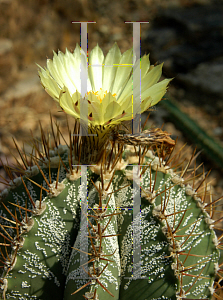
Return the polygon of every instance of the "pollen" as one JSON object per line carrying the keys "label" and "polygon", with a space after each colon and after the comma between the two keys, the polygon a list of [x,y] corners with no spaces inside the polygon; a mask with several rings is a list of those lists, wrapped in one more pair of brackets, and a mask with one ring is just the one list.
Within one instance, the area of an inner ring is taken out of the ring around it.
{"label": "pollen", "polygon": [[[104,91],[101,87],[100,90],[95,92],[93,91],[88,92],[87,95],[90,93],[91,93],[97,96],[97,97],[100,101],[101,104],[104,97],[105,97],[108,92],[106,91],[108,90]],[[111,95],[114,97],[116,97],[116,93],[115,93]]]}

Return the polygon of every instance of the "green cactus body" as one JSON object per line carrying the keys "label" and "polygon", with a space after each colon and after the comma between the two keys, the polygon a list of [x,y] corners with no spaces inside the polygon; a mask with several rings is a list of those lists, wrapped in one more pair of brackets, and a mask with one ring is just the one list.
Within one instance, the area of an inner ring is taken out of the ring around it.
{"label": "green cactus body", "polygon": [[[84,267],[80,265],[81,215],[81,202],[82,196],[81,169],[76,167],[71,175],[69,168],[71,164],[70,149],[66,146],[58,146],[49,160],[40,160],[39,167],[35,166],[20,179],[15,180],[15,185],[1,193],[1,229],[2,299],[84,299],[129,299],[146,300],[165,299],[210,299],[214,291],[213,283],[218,267],[219,254],[217,237],[213,229],[213,221],[205,210],[205,204],[192,187],[163,162],[161,158],[154,156],[150,150],[145,154],[139,168],[137,165],[139,160],[133,147],[127,147],[118,162],[107,170],[104,163],[87,167],[88,215],[88,262]],[[141,188],[141,212],[133,218],[133,204],[135,191],[133,188],[134,168],[138,168]],[[133,273],[133,228],[138,229],[140,234],[140,257],[138,273]],[[113,155],[114,161],[117,155]]]}

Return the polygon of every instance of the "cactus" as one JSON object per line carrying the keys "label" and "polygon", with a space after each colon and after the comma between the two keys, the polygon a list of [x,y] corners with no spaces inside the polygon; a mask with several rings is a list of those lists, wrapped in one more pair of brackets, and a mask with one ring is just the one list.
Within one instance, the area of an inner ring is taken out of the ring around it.
{"label": "cactus", "polygon": [[[89,92],[89,105],[92,110],[89,114],[89,131],[97,136],[81,136],[81,123],[78,114],[81,96],[77,91],[70,96],[68,88],[55,85],[54,65],[49,62],[48,66],[53,77],[49,77],[49,71],[42,69],[40,76],[43,85],[65,111],[74,115],[76,120],[72,133],[68,124],[69,141],[65,141],[58,126],[56,134],[51,120],[51,132],[49,136],[41,130],[41,142],[32,141],[33,151],[29,156],[21,151],[15,143],[22,162],[13,168],[4,166],[11,180],[1,194],[1,230],[0,234],[1,256],[1,299],[120,299],[197,299],[211,299],[213,293],[217,298],[221,277],[219,273],[220,241],[222,237],[217,238],[215,231],[220,220],[215,220],[217,202],[222,198],[213,201],[206,181],[208,173],[196,175],[196,165],[190,170],[191,165],[196,158],[195,152],[185,165],[179,161],[179,153],[173,154],[175,143],[168,134],[160,129],[151,129],[144,131],[147,135],[126,134],[119,126],[122,122],[130,119],[129,108],[123,101],[117,102],[116,114],[109,116],[109,122],[105,117],[100,123],[94,108],[104,101],[108,106],[102,107],[101,113],[108,108],[116,94],[111,88],[109,92]],[[167,80],[146,88],[150,94],[145,95],[144,110],[160,100],[169,81]],[[156,76],[160,69],[143,66],[141,79]],[[133,55],[131,51],[121,56],[115,44],[107,56],[118,57],[119,62]],[[100,48],[96,47],[92,56],[101,57]],[[56,64],[58,59],[66,61],[67,57],[60,54],[54,58]],[[148,57],[144,57],[141,61],[148,64]],[[15,179],[11,172],[19,174]],[[146,102],[150,96],[153,101]],[[64,139],[64,146],[59,142]],[[94,96],[99,99],[97,104]],[[209,195],[210,201],[206,202]]]}

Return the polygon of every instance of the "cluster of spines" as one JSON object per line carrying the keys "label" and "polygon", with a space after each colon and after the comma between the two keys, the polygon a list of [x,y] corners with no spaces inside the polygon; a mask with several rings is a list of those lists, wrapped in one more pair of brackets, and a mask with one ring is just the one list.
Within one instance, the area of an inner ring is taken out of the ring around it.
{"label": "cluster of spines", "polygon": [[[16,212],[9,211],[13,219],[8,221],[12,224],[11,229],[15,230],[15,237],[10,236],[5,226],[1,225],[2,230],[6,233],[0,235],[4,238],[4,243],[1,244],[1,258],[2,268],[10,270],[16,262],[16,256],[17,252],[22,245],[22,234],[31,228],[31,221],[30,214],[34,215],[39,213],[43,209],[42,196],[42,189],[52,195],[58,190],[59,186],[58,178],[54,185],[51,182],[51,178],[47,179],[41,170],[41,165],[48,165],[50,175],[50,168],[54,150],[49,146],[49,142],[41,127],[41,141],[42,149],[39,148],[34,138],[33,141],[33,150],[29,160],[25,151],[22,152],[15,143],[18,152],[21,158],[23,166],[17,160],[17,168],[12,168],[8,166],[3,166],[11,181],[3,182],[9,187],[1,195],[1,203],[6,210],[8,210],[4,203],[4,198],[9,190],[22,183],[27,191],[27,195],[33,207],[33,210],[28,209],[28,204],[24,207],[14,204],[19,210],[21,218],[21,222]],[[162,155],[157,148],[158,160],[154,158],[148,166],[143,167],[141,174],[143,174],[147,168],[152,168],[164,172],[172,174],[172,180],[173,184],[170,188],[176,185],[184,185],[188,184],[186,188],[186,193],[194,198],[202,211],[208,210],[210,217],[207,216],[206,221],[213,229],[222,231],[222,229],[215,226],[222,221],[220,219],[213,221],[214,214],[220,212],[216,210],[216,205],[222,198],[212,201],[212,196],[209,192],[208,185],[206,181],[208,175],[203,172],[196,176],[196,171],[200,166],[196,167],[196,162],[192,170],[189,169],[192,162],[196,160],[195,151],[189,161],[184,168],[179,158],[182,148],[175,155],[171,157],[172,153],[166,155]],[[70,152],[69,159],[70,170],[67,169],[60,155],[60,136],[64,139],[57,125],[57,134],[55,134],[52,125],[52,131],[58,159],[55,160],[55,165],[62,164],[69,176],[76,176],[73,174],[78,173],[79,166],[74,172],[72,165],[75,158],[80,165],[80,160],[81,144],[75,143],[76,136],[72,138],[71,132],[69,129],[70,137],[70,145],[66,144]],[[41,196],[39,201],[35,203],[31,197],[22,177],[23,176],[31,176],[41,171],[48,186],[48,190],[39,185]],[[123,145],[117,145],[113,141],[110,153],[104,152],[101,161],[105,170],[111,172],[115,167],[122,163],[122,159]],[[217,293],[221,288],[222,275],[221,265],[216,266],[216,272],[219,278],[216,282],[212,292],[217,299],[220,299]],[[133,157],[137,157],[138,162],[131,162],[141,164],[148,150],[146,146],[136,149]],[[154,213],[159,217],[166,220],[165,209],[168,199],[164,197],[164,202],[159,209],[154,209]],[[150,188],[148,200],[153,204],[155,197],[160,196],[159,191],[155,191],[155,183]],[[89,276],[98,278],[103,271],[95,268],[93,263],[93,274],[89,273]],[[180,281],[182,281],[182,276],[187,276],[184,269],[177,266],[177,270]],[[166,235],[171,239],[175,233],[167,225],[164,230],[166,229]],[[219,238],[215,240],[215,244],[218,249],[223,250],[221,244],[222,234]],[[2,291],[6,290],[7,286],[6,276],[0,280],[2,287]],[[94,293],[90,293],[83,297],[87,299],[96,299],[96,290]],[[179,294],[180,299],[183,299],[185,293],[182,289]],[[25,210],[26,218],[22,217],[21,210]],[[177,244],[173,242],[173,249],[176,253]],[[14,173],[20,173],[20,177],[13,178]],[[104,207],[99,205],[97,211],[102,211]],[[208,195],[210,199],[209,203],[205,203]],[[93,236],[90,234],[91,243],[93,243]],[[102,184],[103,186],[103,172],[101,172]],[[75,126],[74,132],[78,132],[78,128]],[[7,247],[11,248],[13,252],[8,251]],[[92,226],[93,233],[97,230]],[[102,239],[103,232],[98,236]],[[166,188],[162,193],[166,194]],[[98,254],[101,250],[99,246]],[[34,162],[35,166],[31,167]]]}
{"label": "cluster of spines", "polygon": [[[90,224],[91,229],[88,228],[89,237],[91,244],[91,250],[88,254],[91,259],[86,263],[92,263],[92,265],[89,269],[91,270],[86,273],[90,276],[90,281],[83,286],[79,289],[72,293],[73,296],[75,294],[90,284],[94,286],[96,282],[110,295],[113,297],[115,296],[100,282],[99,278],[108,265],[108,262],[113,261],[105,257],[114,255],[114,253],[109,254],[105,255],[102,248],[102,239],[107,238],[115,235],[108,235],[104,235],[105,231],[111,220],[114,215],[120,214],[121,213],[114,212],[110,214],[108,212],[109,208],[108,207],[109,199],[106,204],[102,204],[102,199],[107,197],[109,193],[108,192],[109,186],[112,181],[110,179],[109,185],[108,183],[106,189],[103,190],[104,186],[102,188],[100,185],[97,187],[92,180],[92,182],[99,194],[99,204],[94,206],[91,210],[93,214],[88,214],[88,218],[89,217],[93,218],[96,223],[96,226],[91,223],[89,219],[88,220],[89,226]],[[83,297],[90,300],[97,299],[97,289],[95,288],[93,292],[86,292]],[[107,261],[107,263],[103,269],[94,265],[98,265],[101,260]],[[103,228],[100,222],[105,219],[109,219],[107,223]],[[82,250],[71,247],[78,251],[83,252]],[[84,270],[86,272],[83,266],[81,266]]]}
{"label": "cluster of spines", "polygon": [[[176,296],[180,299],[187,299],[184,298],[195,284],[199,278],[202,278],[202,273],[205,267],[201,271],[199,275],[191,275],[186,272],[193,269],[200,264],[198,263],[188,267],[184,267],[184,264],[189,256],[194,256],[199,257],[199,255],[191,254],[192,245],[187,254],[181,250],[182,245],[177,242],[176,238],[181,237],[178,229],[183,221],[186,213],[188,209],[178,212],[173,211],[172,215],[165,212],[169,199],[170,193],[167,197],[167,191],[172,189],[174,186],[179,185],[185,188],[186,195],[191,196],[196,201],[197,205],[206,216],[205,221],[208,225],[210,229],[221,230],[222,232],[222,229],[216,227],[216,224],[221,222],[222,218],[214,220],[214,213],[222,213],[216,210],[216,203],[220,201],[223,198],[221,197],[212,202],[212,196],[209,192],[209,185],[206,180],[210,172],[206,174],[204,172],[196,176],[196,171],[200,166],[196,167],[196,161],[195,161],[193,170],[189,170],[190,164],[196,159],[195,150],[190,160],[186,167],[177,173],[173,171],[173,167],[170,168],[162,159],[156,157],[155,160],[151,151],[149,155],[151,159],[149,166],[144,166],[141,175],[145,172],[146,169],[150,168],[150,175],[152,170],[156,171],[155,180],[152,186],[152,178],[150,178],[150,188],[145,191],[142,189],[143,193],[142,195],[147,198],[150,203],[154,204],[156,196],[161,196],[161,204],[153,207],[153,216],[157,217],[164,225],[162,228],[163,233],[165,234],[170,244],[169,248],[171,255],[175,261],[172,265],[175,274],[178,278],[180,283],[180,290]],[[155,190],[157,170],[167,174],[170,174],[172,183],[167,189],[166,185],[160,193],[159,190]],[[221,271],[222,264],[219,266],[216,262],[215,267],[215,273],[219,278],[218,282],[214,282],[214,287],[209,288],[211,294],[213,294],[218,299],[220,299],[216,292],[221,289],[220,282],[222,280]],[[184,276],[191,276],[196,278],[192,286],[186,291],[184,291],[182,282]],[[179,213],[183,213],[183,216],[177,226],[169,226],[168,217],[174,216],[174,224],[175,222],[175,216]],[[222,234],[219,238],[215,235],[213,242],[217,249],[222,250],[222,247],[220,242],[223,236]],[[177,159],[173,162],[178,171],[180,165],[179,165]],[[184,263],[180,262],[179,255],[185,255]],[[194,228],[191,233],[187,236],[186,240],[195,235],[193,232]],[[132,178],[132,172],[126,176],[130,179]],[[169,156],[166,161],[173,161]],[[201,263],[210,262],[210,258],[205,261]],[[209,203],[205,202],[209,195]],[[198,221],[193,223],[195,228]],[[134,164],[134,155],[133,159],[131,160]],[[189,172],[189,175],[185,176]],[[192,182],[192,185],[188,184]]]}

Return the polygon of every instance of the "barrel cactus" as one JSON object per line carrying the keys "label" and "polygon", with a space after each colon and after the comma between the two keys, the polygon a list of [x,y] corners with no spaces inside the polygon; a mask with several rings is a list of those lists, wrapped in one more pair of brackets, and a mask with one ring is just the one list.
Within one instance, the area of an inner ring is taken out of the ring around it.
{"label": "barrel cactus", "polygon": [[[137,134],[121,130],[123,122],[132,119],[132,69],[122,67],[131,63],[133,54],[131,49],[121,55],[119,48],[115,43],[105,58],[99,46],[93,49],[90,55],[90,64],[87,95],[82,96],[80,92],[80,57],[87,68],[85,55],[78,45],[74,52],[54,54],[53,61],[48,60],[46,69],[41,68],[39,73],[42,85],[66,113],[73,115],[76,120],[71,131],[68,124],[69,141],[64,140],[57,125],[56,131],[51,121],[52,132],[49,136],[41,130],[41,141],[32,140],[33,150],[31,154],[23,153],[16,145],[22,161],[12,170],[18,174],[15,179],[9,166],[4,166],[11,179],[7,188],[1,192],[0,252],[1,260],[1,299],[103,299],[135,299],[139,300],[164,299],[210,299],[220,286],[216,279],[219,272],[220,242],[214,231],[219,221],[213,219],[214,209],[218,200],[206,202],[209,191],[205,175],[195,176],[196,166],[191,172],[190,167],[195,155],[184,166],[178,160],[179,153],[173,154],[175,143],[168,133],[156,128],[152,128]],[[159,102],[165,93],[169,80],[158,81],[160,77],[162,66],[150,66],[148,55],[141,58],[141,95],[140,113]],[[80,114],[81,102],[88,102],[88,127],[85,127],[89,135],[82,135],[83,131]],[[110,67],[93,70],[93,63]],[[136,60],[133,69],[140,68],[140,63]]]}

